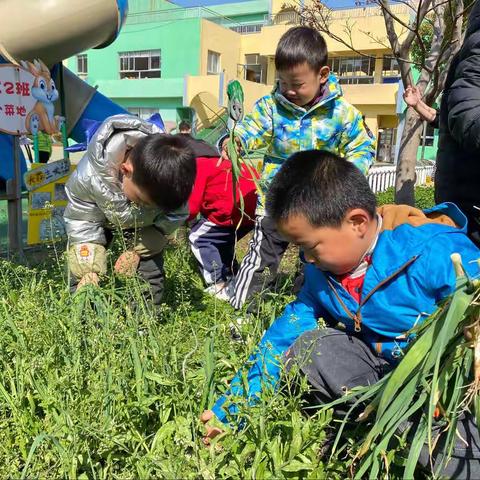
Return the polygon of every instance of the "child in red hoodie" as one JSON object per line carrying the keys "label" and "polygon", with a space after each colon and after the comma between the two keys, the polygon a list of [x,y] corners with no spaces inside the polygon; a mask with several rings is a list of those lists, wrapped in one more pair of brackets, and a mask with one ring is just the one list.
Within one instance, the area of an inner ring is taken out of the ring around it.
{"label": "child in red hoodie", "polygon": [[[238,267],[235,255],[235,243],[253,229],[257,197],[255,184],[252,174],[259,178],[255,169],[243,166],[236,190],[237,205],[234,205],[233,190],[231,161],[217,157],[197,157],[197,175],[189,201],[190,219],[195,219],[189,235],[189,239],[192,251],[199,264],[200,271],[207,286],[206,291],[222,299],[228,300],[228,282]],[[244,199],[243,213],[240,207],[240,194]]]}

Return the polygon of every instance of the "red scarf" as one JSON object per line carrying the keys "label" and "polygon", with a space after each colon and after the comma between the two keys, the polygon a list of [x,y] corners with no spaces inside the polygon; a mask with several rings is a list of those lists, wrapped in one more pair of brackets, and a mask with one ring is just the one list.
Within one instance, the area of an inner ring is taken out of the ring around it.
{"label": "red scarf", "polygon": [[372,261],[372,257],[382,225],[382,217],[377,214],[377,229],[374,240],[358,266],[353,270],[345,274],[337,276],[337,279],[352,297],[360,304],[363,285],[367,270]]}

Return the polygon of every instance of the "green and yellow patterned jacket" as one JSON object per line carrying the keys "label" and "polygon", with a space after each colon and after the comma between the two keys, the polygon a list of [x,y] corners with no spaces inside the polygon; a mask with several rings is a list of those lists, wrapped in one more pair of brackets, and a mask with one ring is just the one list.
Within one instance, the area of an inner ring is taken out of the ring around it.
{"label": "green and yellow patterned jacket", "polygon": [[[285,160],[293,153],[304,150],[319,149],[334,152],[352,162],[366,175],[374,159],[375,153],[375,139],[370,137],[364,126],[361,113],[344,99],[341,88],[335,76],[331,74],[319,99],[307,110],[288,101],[280,92],[278,86],[269,94],[257,101],[251,113],[235,126],[235,135],[240,137],[246,149],[250,151],[264,148],[268,150],[265,156],[261,178],[262,193],[265,193],[270,182]],[[259,195],[257,214],[263,214],[264,195]]]}

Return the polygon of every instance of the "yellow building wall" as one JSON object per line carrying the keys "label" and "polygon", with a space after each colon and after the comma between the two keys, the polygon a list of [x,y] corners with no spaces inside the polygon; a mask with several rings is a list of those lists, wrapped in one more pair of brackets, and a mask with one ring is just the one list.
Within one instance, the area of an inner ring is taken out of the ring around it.
{"label": "yellow building wall", "polygon": [[383,61],[383,55],[388,52],[382,51],[377,51],[376,53],[375,51],[376,57],[375,61],[374,82],[375,83],[381,83],[382,79]]}
{"label": "yellow building wall", "polygon": [[[233,79],[239,79],[244,89],[246,114],[250,111],[255,101],[271,91],[276,78],[274,56],[279,39],[286,31],[294,26],[288,20],[288,15],[275,16],[283,9],[284,0],[272,0],[272,19],[282,19],[282,24],[265,25],[260,32],[255,34],[241,35],[207,20],[202,20],[201,51],[201,76],[186,77],[185,105],[194,108],[200,121],[199,128],[203,126],[208,127],[222,114],[227,103],[227,98],[219,98],[220,75],[207,75],[207,62],[208,50],[220,53],[221,69],[224,73],[224,96],[228,82]],[[342,85],[345,98],[364,114],[368,125],[374,133],[378,135],[378,128],[394,128],[398,123],[395,110],[398,85],[392,84],[381,84],[382,76],[383,56],[390,53],[386,36],[384,20],[377,7],[360,8],[337,10],[331,12],[331,31],[342,37],[346,37],[345,29],[350,30],[351,40],[358,50],[375,57],[374,84],[360,85]],[[237,65],[244,64],[246,54],[259,54],[267,57],[267,85],[250,82],[237,77],[243,75]],[[348,47],[325,36],[330,56],[357,56]],[[395,5],[391,8],[399,18],[408,23],[409,17],[408,7],[404,5]]]}
{"label": "yellow building wall", "polygon": [[252,54],[256,53],[261,55],[270,56],[274,56],[279,39],[286,31],[292,27],[292,25],[273,25],[271,26],[264,26],[259,33],[246,35],[241,36],[241,58],[243,59],[246,54]]}
{"label": "yellow building wall", "polygon": [[276,82],[276,72],[275,61],[274,57],[268,57],[267,72],[267,84],[272,85]]}
{"label": "yellow building wall", "polygon": [[[380,50],[387,52],[389,43],[387,37],[384,20],[378,8],[374,7],[367,8],[357,8],[345,10],[335,10],[331,12],[330,28],[333,33],[342,38],[353,44],[357,50],[364,52],[374,52]],[[255,34],[243,35],[241,39],[241,55],[256,53],[263,55],[274,55],[280,36],[295,25],[282,23],[283,24],[264,26],[260,32]],[[338,54],[357,55],[345,45],[324,35],[329,53]],[[409,11],[407,5],[394,5],[391,10],[405,23],[409,23]],[[278,13],[284,3],[272,0],[272,12]],[[401,35],[403,31],[399,27],[397,31]]]}
{"label": "yellow building wall", "polygon": [[398,124],[398,119],[396,115],[396,101],[398,86],[394,84],[368,84],[366,85],[342,85],[343,94],[347,101],[356,107],[366,118],[366,122],[368,126],[378,138],[378,128],[395,128]]}
{"label": "yellow building wall", "polygon": [[240,58],[240,53],[241,35],[227,28],[220,26],[215,23],[203,19],[201,23],[200,69],[201,75],[207,75],[207,59],[209,50],[220,54],[220,70],[224,72],[229,79],[236,78],[237,74],[237,68],[239,63],[244,63]]}
{"label": "yellow building wall", "polygon": [[362,85],[342,85],[343,94],[349,102],[355,105],[374,105],[378,109],[384,106],[390,109],[389,113],[395,114],[396,98],[398,87],[396,84],[366,84]]}
{"label": "yellow building wall", "polygon": [[396,128],[398,125],[398,117],[395,115],[380,115],[379,118],[379,128]]}
{"label": "yellow building wall", "polygon": [[219,97],[220,75],[203,75],[201,76],[189,76],[185,77],[185,87],[184,106],[188,106],[194,109],[197,115],[197,130],[210,127],[224,111],[223,103],[223,99]]}
{"label": "yellow building wall", "polygon": [[272,85],[266,85],[244,80],[239,80],[243,88],[245,97],[244,106],[245,112],[247,113],[251,111],[255,102],[272,91]]}
{"label": "yellow building wall", "polygon": [[378,140],[378,129],[379,127],[378,118],[375,114],[371,115],[364,113],[365,117],[365,121],[368,127],[373,133],[376,137]]}

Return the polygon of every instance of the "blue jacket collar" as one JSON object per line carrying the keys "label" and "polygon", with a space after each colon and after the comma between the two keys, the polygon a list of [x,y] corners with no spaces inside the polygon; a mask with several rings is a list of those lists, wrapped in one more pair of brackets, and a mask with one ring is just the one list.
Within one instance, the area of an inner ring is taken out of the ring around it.
{"label": "blue jacket collar", "polygon": [[[362,302],[366,301],[371,291],[376,290],[380,286],[409,268],[424,251],[431,237],[439,233],[463,231],[463,233],[467,233],[467,219],[454,203],[443,203],[424,211],[425,214],[436,212],[449,216],[456,224],[458,228],[438,223],[431,223],[415,227],[408,224],[401,225],[392,230],[388,230],[381,232],[372,256],[372,262],[366,273],[363,290]],[[328,273],[324,273],[326,277],[338,285],[335,277]],[[412,235],[412,229],[415,229],[415,235]]]}

